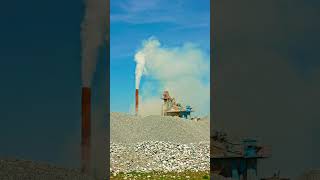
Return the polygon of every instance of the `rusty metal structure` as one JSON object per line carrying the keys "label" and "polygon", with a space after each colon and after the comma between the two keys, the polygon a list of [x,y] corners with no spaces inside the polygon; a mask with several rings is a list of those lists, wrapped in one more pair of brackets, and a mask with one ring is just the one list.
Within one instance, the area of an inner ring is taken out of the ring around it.
{"label": "rusty metal structure", "polygon": [[82,107],[81,132],[81,170],[82,172],[87,174],[89,173],[90,165],[90,153],[91,140],[90,142],[91,134],[91,89],[88,87],[83,87],[82,90]]}
{"label": "rusty metal structure", "polygon": [[161,98],[163,101],[162,109],[162,113],[160,113],[164,116],[174,116],[183,117],[187,119],[189,117],[190,117],[191,112],[193,112],[191,106],[188,105],[184,107],[179,103],[176,102],[175,98],[170,97],[169,93],[168,91],[164,91]]}

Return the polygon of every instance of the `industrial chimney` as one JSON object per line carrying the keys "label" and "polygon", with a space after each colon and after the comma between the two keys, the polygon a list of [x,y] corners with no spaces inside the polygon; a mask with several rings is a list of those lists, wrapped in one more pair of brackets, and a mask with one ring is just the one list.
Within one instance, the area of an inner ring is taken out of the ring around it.
{"label": "industrial chimney", "polygon": [[139,91],[140,90],[136,89],[135,99],[136,101],[135,106],[136,104],[136,115],[138,115],[138,111],[139,101]]}
{"label": "industrial chimney", "polygon": [[88,87],[83,87],[82,90],[82,120],[81,124],[82,128],[81,133],[81,171],[84,173],[89,174],[90,160],[90,149],[91,123],[91,89]]}

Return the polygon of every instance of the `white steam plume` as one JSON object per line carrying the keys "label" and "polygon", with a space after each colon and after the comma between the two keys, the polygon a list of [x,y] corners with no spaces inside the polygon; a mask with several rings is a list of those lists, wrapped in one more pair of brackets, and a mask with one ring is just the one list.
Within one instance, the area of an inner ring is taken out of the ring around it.
{"label": "white steam plume", "polygon": [[[135,54],[135,61],[137,62],[136,71],[136,87],[139,87],[139,83],[142,75],[148,77],[141,88],[140,94],[141,96],[139,112],[140,115],[151,115],[155,114],[159,115],[161,112],[161,101],[160,96],[164,90],[168,90],[171,96],[173,96],[176,100],[184,105],[190,104],[194,109],[196,115],[208,115],[210,110],[210,82],[209,77],[210,72],[209,61],[210,57],[197,46],[190,43],[186,43],[182,46],[169,48],[170,47],[162,47],[159,41],[156,38],[152,37],[142,42],[142,48]],[[155,81],[160,86],[155,89]],[[150,82],[149,79],[153,79]]]}
{"label": "white steam plume", "polygon": [[81,32],[82,54],[82,82],[83,86],[89,87],[91,85],[91,81],[96,68],[96,64],[97,60],[99,47],[101,46],[106,38],[105,38],[107,27],[107,0],[85,0],[85,15],[83,21],[81,25]]}
{"label": "white steam plume", "polygon": [[135,76],[135,85],[136,89],[139,89],[140,83],[141,78],[142,76],[145,64],[145,57],[143,52],[138,52],[137,54],[136,52],[135,59],[136,63]]}

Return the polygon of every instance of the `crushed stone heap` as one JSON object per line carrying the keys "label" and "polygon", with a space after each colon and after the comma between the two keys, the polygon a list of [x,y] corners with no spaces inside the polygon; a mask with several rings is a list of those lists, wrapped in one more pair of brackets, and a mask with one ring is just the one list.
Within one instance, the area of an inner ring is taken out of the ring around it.
{"label": "crushed stone heap", "polygon": [[209,171],[210,167],[210,129],[209,118],[204,118],[197,121],[188,120],[176,117],[164,116],[150,116],[142,117],[121,113],[111,113],[110,124],[111,145],[110,149],[111,153],[111,165],[110,169],[112,174],[115,175],[121,172],[125,173],[134,172],[149,172],[154,171],[171,172],[194,171]]}
{"label": "crushed stone heap", "polygon": [[111,142],[116,143],[124,143],[128,144],[146,141],[161,141],[177,143],[196,143],[206,141],[210,141],[210,126],[208,118],[202,119],[198,121],[188,120],[176,117],[164,116],[158,116],[154,115],[145,117],[141,117],[122,113],[111,113],[110,122],[110,128]]}
{"label": "crushed stone heap", "polygon": [[123,173],[134,172],[149,172],[156,171],[167,172],[198,171],[208,171],[210,167],[210,162],[209,143],[196,143],[184,144],[172,143],[157,141],[150,141],[146,142],[142,142],[134,145],[114,144],[111,144],[111,172],[114,173],[125,172]]}

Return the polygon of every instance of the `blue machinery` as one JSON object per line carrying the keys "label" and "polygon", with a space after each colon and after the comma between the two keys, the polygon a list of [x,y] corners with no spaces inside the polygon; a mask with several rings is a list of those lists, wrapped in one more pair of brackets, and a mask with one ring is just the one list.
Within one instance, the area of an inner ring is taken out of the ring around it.
{"label": "blue machinery", "polygon": [[182,109],[180,112],[179,118],[180,117],[188,119],[188,115],[190,118],[190,115],[192,111],[192,109],[190,105],[187,105],[184,112]]}

